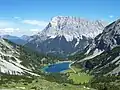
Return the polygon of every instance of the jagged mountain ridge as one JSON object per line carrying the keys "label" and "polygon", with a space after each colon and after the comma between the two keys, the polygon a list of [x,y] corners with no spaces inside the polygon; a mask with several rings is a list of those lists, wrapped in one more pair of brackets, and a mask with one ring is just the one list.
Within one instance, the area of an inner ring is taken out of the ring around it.
{"label": "jagged mountain ridge", "polygon": [[89,52],[88,52],[89,54],[90,50],[94,50],[94,52],[97,48],[99,51],[108,51],[119,45],[120,45],[120,19],[118,19],[118,20],[112,23],[105,27],[105,28],[102,33],[95,37],[95,40],[94,38],[93,43],[88,46],[89,50]]}
{"label": "jagged mountain ridge", "polygon": [[[102,21],[96,20],[97,21],[93,21],[85,19],[73,17],[70,17],[59,16],[52,18],[52,19],[43,31],[38,33],[38,34],[31,36],[30,40],[29,38],[29,43],[27,45],[39,51],[44,53],[57,54],[59,56],[66,56],[71,54],[71,53],[83,50],[91,41],[95,36],[102,32],[102,31],[106,24]],[[66,51],[66,47],[68,48]]]}
{"label": "jagged mountain ridge", "polygon": [[105,23],[102,21],[98,20],[94,21],[80,18],[75,17],[71,17],[57,16],[58,17],[53,17],[52,19],[45,29],[40,33],[38,34],[42,35],[40,34],[48,36],[51,38],[53,38],[57,36],[63,36],[65,37],[67,41],[72,41],[73,38],[77,38],[80,39],[78,38],[82,39],[82,36],[84,36],[88,38],[93,38],[97,35],[102,32],[103,28],[105,27]]}
{"label": "jagged mountain ridge", "polygon": [[85,57],[81,58],[78,57],[80,57],[78,54],[77,58],[82,60],[78,61],[80,63],[85,62],[83,63],[89,62],[89,64],[91,67],[92,74],[93,73],[98,75],[99,74],[107,75],[111,74],[120,75],[120,19],[119,19],[117,20],[105,27],[105,28],[102,33],[95,37],[95,38],[92,43],[93,44],[88,45],[84,51],[82,55],[83,56]]}

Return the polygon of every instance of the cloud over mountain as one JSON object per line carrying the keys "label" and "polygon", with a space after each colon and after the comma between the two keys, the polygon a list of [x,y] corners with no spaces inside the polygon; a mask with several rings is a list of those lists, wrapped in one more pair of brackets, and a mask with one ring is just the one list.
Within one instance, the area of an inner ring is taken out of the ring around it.
{"label": "cloud over mountain", "polygon": [[35,20],[29,19],[31,20],[25,19],[20,18],[22,17],[13,17],[12,19],[8,19],[4,20],[0,19],[0,34],[2,35],[9,34],[10,35],[21,36],[25,34],[26,35],[30,35],[37,34],[35,33],[42,31],[40,30],[44,30],[42,29],[49,23],[47,21],[39,20]]}
{"label": "cloud over mountain", "polygon": [[45,21],[32,20],[23,20],[22,23],[33,25],[41,26],[45,26],[49,23]]}

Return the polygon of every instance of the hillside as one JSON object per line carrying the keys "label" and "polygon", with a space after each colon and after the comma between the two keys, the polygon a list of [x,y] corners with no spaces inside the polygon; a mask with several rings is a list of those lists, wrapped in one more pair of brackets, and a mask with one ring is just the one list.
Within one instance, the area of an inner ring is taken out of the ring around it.
{"label": "hillside", "polygon": [[39,77],[33,77],[29,78],[31,77],[17,76],[15,76],[11,75],[13,76],[4,75],[3,77],[2,75],[2,80],[0,80],[0,89],[3,90],[89,90],[87,89],[91,90],[95,90],[96,89],[89,88],[82,85],[74,85],[67,83],[61,82],[63,83],[59,83],[52,81],[54,82],[43,79],[45,78]]}
{"label": "hillside", "polygon": [[94,77],[87,85],[93,87],[91,88],[95,88],[99,90],[120,90],[120,32],[120,19],[117,20],[105,27],[105,28],[102,33],[95,37],[95,38],[92,42],[92,43],[87,46],[84,50],[84,51],[81,52],[71,56],[68,58],[74,61],[73,66],[74,66],[81,69],[87,73],[88,73],[95,76]]}
{"label": "hillside", "polygon": [[15,44],[5,39],[1,39],[0,37],[0,49],[1,47],[0,52],[0,71],[1,73],[5,73],[15,75],[33,74],[34,75],[33,71],[34,72],[36,72],[36,73],[40,71],[40,68],[44,65],[42,64],[44,61],[44,64],[53,63],[57,61],[58,61],[58,59],[54,57],[41,54],[40,54],[22,46]]}
{"label": "hillside", "polygon": [[[119,47],[120,43],[119,41],[120,37],[119,38],[120,34],[120,21],[118,18],[118,20],[105,27],[105,28],[102,33],[95,37],[96,38],[92,41],[93,43],[87,46],[83,52],[79,54],[74,55],[73,57],[77,59],[79,63],[84,63],[84,66],[87,68],[92,70],[92,72],[104,75],[105,74],[112,74],[119,75],[120,71],[120,62],[119,64],[120,60],[120,45]],[[89,65],[86,65],[87,64]]]}

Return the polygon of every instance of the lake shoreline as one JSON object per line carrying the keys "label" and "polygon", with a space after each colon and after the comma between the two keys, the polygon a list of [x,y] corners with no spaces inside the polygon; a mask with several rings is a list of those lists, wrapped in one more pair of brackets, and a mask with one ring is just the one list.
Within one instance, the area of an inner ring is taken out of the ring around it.
{"label": "lake shoreline", "polygon": [[74,62],[72,61],[60,61],[58,62],[57,62],[53,64],[45,66],[43,69],[44,72],[53,73],[57,72],[56,73],[62,72],[66,70],[71,69],[73,70],[71,66]]}

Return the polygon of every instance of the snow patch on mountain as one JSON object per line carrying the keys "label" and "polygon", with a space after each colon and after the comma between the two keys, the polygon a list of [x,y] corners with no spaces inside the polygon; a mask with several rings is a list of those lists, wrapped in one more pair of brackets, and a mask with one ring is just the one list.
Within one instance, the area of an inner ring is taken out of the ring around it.
{"label": "snow patch on mountain", "polygon": [[[99,55],[105,51],[101,51],[97,49],[92,53],[94,54],[91,55],[86,57],[79,61],[77,62],[83,62],[83,61],[91,59]],[[91,50],[87,51],[88,52],[84,54],[86,54]]]}
{"label": "snow patch on mountain", "polygon": [[[113,63],[116,62],[115,64],[118,65],[120,63],[120,60],[119,60],[120,59],[120,56],[116,57],[112,62]],[[118,60],[119,60],[119,61]],[[116,61],[117,61],[117,62]]]}
{"label": "snow patch on mountain", "polygon": [[80,40],[78,38],[77,41],[75,45],[75,47],[78,45]]}
{"label": "snow patch on mountain", "polygon": [[114,74],[118,75],[118,72],[120,72],[120,63],[119,66],[114,69],[110,72],[109,71],[108,76],[109,74],[113,75]]}
{"label": "snow patch on mountain", "polygon": [[[7,62],[7,61],[0,58],[0,70],[1,68],[0,72],[4,73],[8,73],[13,74],[14,73],[20,74],[22,72],[23,74],[23,70],[20,68],[16,66],[10,62]],[[18,72],[19,72],[20,73],[18,73]]]}

